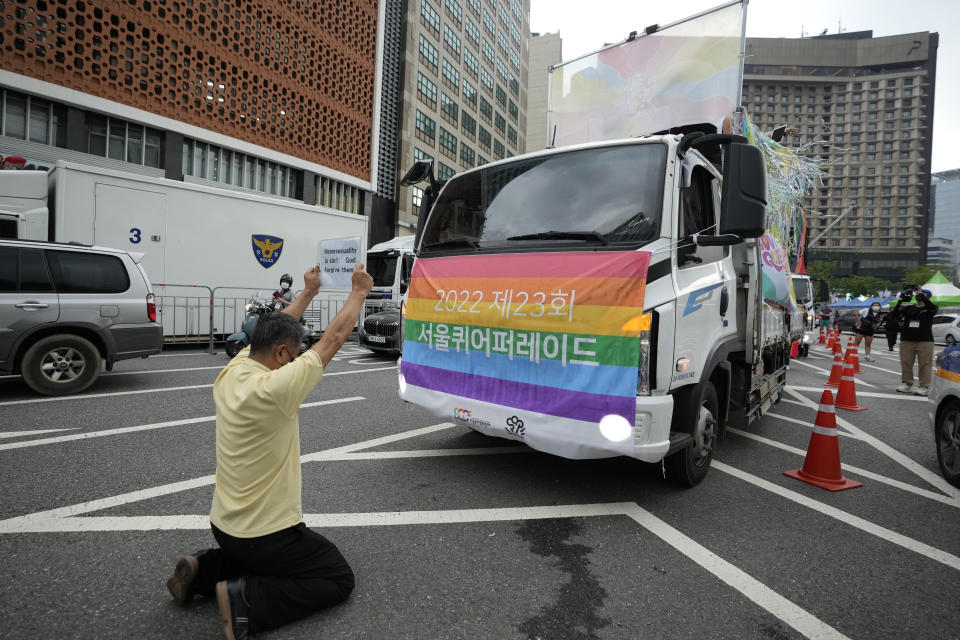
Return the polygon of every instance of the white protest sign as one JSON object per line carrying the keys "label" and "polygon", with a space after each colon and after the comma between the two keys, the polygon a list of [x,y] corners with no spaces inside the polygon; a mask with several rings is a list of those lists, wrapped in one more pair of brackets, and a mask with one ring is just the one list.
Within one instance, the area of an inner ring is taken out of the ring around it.
{"label": "white protest sign", "polygon": [[322,270],[321,275],[321,288],[352,289],[352,274],[357,264],[362,262],[362,240],[359,236],[350,238],[330,239],[321,242],[319,264]]}

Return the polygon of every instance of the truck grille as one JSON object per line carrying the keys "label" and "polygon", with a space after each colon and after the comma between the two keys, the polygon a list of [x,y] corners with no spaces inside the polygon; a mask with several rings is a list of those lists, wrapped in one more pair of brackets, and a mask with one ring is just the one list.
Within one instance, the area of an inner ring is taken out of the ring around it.
{"label": "truck grille", "polygon": [[364,322],[364,331],[369,335],[384,336],[389,337],[394,335],[397,331],[399,324],[397,321],[391,321],[387,322],[374,319],[366,319]]}

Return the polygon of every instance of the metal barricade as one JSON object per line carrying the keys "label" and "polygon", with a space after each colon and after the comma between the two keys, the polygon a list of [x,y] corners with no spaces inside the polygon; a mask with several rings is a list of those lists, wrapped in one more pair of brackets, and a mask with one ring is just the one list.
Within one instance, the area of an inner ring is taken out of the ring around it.
{"label": "metal barricade", "polygon": [[[213,299],[213,290],[205,285],[188,284],[154,283],[154,288],[164,290],[155,295],[158,318],[158,322],[163,326],[164,344],[200,344],[207,342],[208,352],[212,353],[214,348]],[[206,296],[199,291],[193,293],[175,294],[167,293],[167,289],[189,289],[206,291]]]}
{"label": "metal barricade", "polygon": [[[222,343],[228,336],[241,330],[245,315],[245,306],[252,298],[268,302],[274,291],[260,287],[230,286],[209,287],[204,285],[189,284],[155,283],[158,321],[163,327],[164,344],[207,344],[209,353],[213,353],[216,343]],[[322,291],[311,302],[303,315],[303,321],[319,333],[323,331],[344,305],[348,292],[334,292]],[[194,291],[181,293],[177,289],[189,289]]]}

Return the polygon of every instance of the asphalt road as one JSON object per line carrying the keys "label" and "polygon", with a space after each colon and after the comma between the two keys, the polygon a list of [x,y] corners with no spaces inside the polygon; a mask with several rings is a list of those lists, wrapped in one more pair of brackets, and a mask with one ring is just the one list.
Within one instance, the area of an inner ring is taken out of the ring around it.
{"label": "asphalt road", "polygon": [[[884,344],[858,381],[858,398],[868,411],[838,413],[844,473],[864,487],[833,494],[782,475],[801,465],[829,361],[821,347],[790,368],[790,390],[775,410],[744,432],[730,430],[703,485],[686,491],[663,481],[659,467],[625,459],[569,462],[476,433],[397,399],[395,362],[347,345],[301,411],[304,519],[338,544],[357,574],[357,588],[345,604],[266,635],[270,638],[503,638],[555,640],[661,638],[960,638],[960,494],[938,475],[932,432],[922,399],[895,394],[900,365]],[[227,357],[199,352],[173,352],[160,357],[121,363],[83,395],[62,399],[39,399],[17,378],[0,379],[0,628],[2,638],[222,638],[214,601],[197,600],[185,610],[173,604],[164,583],[179,556],[213,543],[207,518],[215,463],[212,383]]]}

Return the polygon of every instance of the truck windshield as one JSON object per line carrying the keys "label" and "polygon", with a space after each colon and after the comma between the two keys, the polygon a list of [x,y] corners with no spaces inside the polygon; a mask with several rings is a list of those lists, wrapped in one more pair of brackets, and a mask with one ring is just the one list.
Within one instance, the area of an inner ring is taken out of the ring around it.
{"label": "truck windshield", "polygon": [[372,277],[374,282],[374,286],[388,287],[393,285],[395,278],[398,254],[374,253],[367,253],[367,259],[366,270]]}
{"label": "truck windshield", "polygon": [[486,250],[500,251],[534,247],[540,250],[569,250],[584,247],[638,247],[655,240],[659,235],[666,149],[665,145],[649,143],[581,150],[525,159],[456,176],[443,189],[427,221],[421,242],[421,253],[468,253]]}
{"label": "truck windshield", "polygon": [[794,289],[796,297],[798,303],[803,304],[809,304],[812,300],[812,294],[810,281],[805,278],[794,278],[793,281]]}

